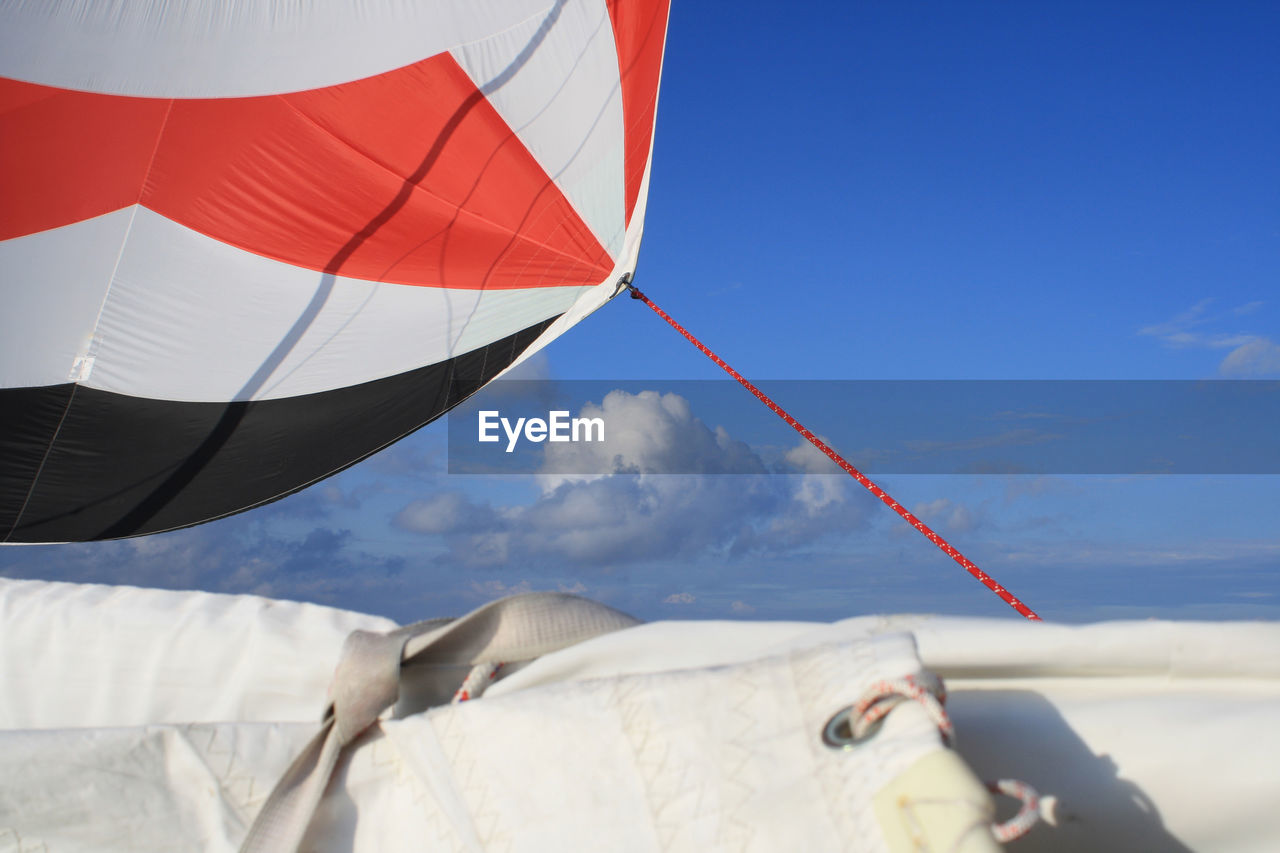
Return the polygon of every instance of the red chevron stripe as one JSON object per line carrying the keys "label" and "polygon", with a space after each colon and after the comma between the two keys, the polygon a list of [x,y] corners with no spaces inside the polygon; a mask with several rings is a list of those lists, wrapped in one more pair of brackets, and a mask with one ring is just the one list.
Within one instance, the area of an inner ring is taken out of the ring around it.
{"label": "red chevron stripe", "polygon": [[70,224],[137,203],[152,151],[168,107],[168,101],[126,97],[106,97],[54,89],[0,78],[0,213],[0,240]]}
{"label": "red chevron stripe", "polygon": [[208,236],[273,259],[357,278],[403,284],[465,288],[503,288],[597,283],[609,274],[613,263],[576,211],[450,55],[442,54],[395,71],[337,86],[279,96],[219,99],[165,100],[81,93],[0,78],[0,240],[64,225],[138,203]]}
{"label": "red chevron stripe", "polygon": [[652,142],[658,89],[669,10],[669,0],[650,0],[646,2],[622,4],[617,0],[608,0],[608,9],[613,27],[618,55],[625,121],[626,221],[629,225],[639,194]]}

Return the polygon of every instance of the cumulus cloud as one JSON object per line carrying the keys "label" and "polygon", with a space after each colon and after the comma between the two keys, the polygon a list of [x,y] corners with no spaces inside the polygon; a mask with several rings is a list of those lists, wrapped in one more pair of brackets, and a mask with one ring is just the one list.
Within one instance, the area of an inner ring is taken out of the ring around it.
{"label": "cumulus cloud", "polygon": [[918,503],[912,510],[915,515],[933,527],[941,527],[951,533],[965,533],[973,531],[981,525],[981,514],[964,504],[955,502],[947,498],[940,498],[933,501]]}
{"label": "cumulus cloud", "polygon": [[1224,376],[1243,378],[1250,377],[1280,376],[1280,345],[1266,337],[1256,337],[1238,346],[1223,359],[1219,366],[1219,373]]}
{"label": "cumulus cloud", "polygon": [[[811,443],[806,441],[786,451],[784,455],[785,462],[797,471],[812,474],[844,475],[844,473],[833,460]],[[830,446],[830,439],[823,435],[818,435],[819,439]]]}
{"label": "cumulus cloud", "polygon": [[488,505],[474,503],[459,492],[442,492],[423,500],[414,501],[403,508],[394,518],[392,523],[398,528],[412,532],[432,534],[482,532],[495,526],[495,513]]}
{"label": "cumulus cloud", "polygon": [[697,600],[695,596],[688,592],[680,592],[669,595],[663,599],[663,604],[668,604],[685,605],[694,603]]}
{"label": "cumulus cloud", "polygon": [[[769,475],[760,457],[722,428],[711,428],[694,416],[687,400],[678,395],[613,391],[598,405],[585,405],[578,416],[607,418],[606,442],[547,445],[547,464],[540,476],[541,494],[525,505],[494,507],[455,491],[410,503],[394,521],[401,529],[442,537],[447,547],[446,561],[473,568],[528,563],[605,567],[649,560],[691,558],[713,553],[730,556],[785,551],[866,525],[872,500],[848,480],[809,472],[821,467],[809,451],[788,453],[791,475]],[[561,473],[593,469],[613,472],[591,475]],[[652,473],[670,470],[697,471],[689,476]],[[583,456],[570,459],[568,454],[596,454],[584,464]]]}
{"label": "cumulus cloud", "polygon": [[6,549],[0,571],[4,576],[86,583],[128,584],[173,589],[194,589],[237,594],[248,593],[355,608],[380,609],[386,595],[381,591],[400,582],[404,564],[401,558],[372,554],[358,544],[350,530],[320,525],[287,534],[262,523],[265,516],[296,527],[296,515],[264,513],[261,517],[240,516],[186,530],[118,541]]}
{"label": "cumulus cloud", "polygon": [[548,492],[567,481],[589,479],[613,473],[648,474],[688,473],[693,474],[763,474],[767,468],[746,443],[731,438],[723,427],[710,428],[694,415],[688,400],[678,394],[647,391],[636,393],[616,390],[607,394],[600,404],[585,403],[576,417],[587,419],[599,418],[606,425],[604,441],[547,444],[542,467],[541,481]]}

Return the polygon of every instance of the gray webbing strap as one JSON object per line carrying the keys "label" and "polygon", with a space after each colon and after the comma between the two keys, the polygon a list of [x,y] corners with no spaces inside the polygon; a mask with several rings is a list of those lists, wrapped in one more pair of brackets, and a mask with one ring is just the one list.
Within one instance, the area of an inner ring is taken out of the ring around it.
{"label": "gray webbing strap", "polygon": [[638,624],[639,620],[596,602],[562,593],[531,593],[497,600],[455,620],[434,620],[407,626],[385,634],[355,630],[347,639],[331,687],[331,699],[321,729],[281,777],[251,826],[241,846],[240,853],[294,853],[299,846],[343,749],[375,723],[383,712],[395,705],[400,692],[401,667],[412,664],[469,666],[489,662],[523,662],[596,636]]}

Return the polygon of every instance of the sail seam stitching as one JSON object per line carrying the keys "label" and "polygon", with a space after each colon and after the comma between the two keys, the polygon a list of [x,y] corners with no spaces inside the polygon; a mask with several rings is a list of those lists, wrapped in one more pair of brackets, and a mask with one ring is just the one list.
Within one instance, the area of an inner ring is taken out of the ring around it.
{"label": "sail seam stitching", "polygon": [[129,220],[122,237],[119,250],[110,274],[107,279],[107,285],[93,323],[91,339],[86,356],[91,357],[95,356],[100,344],[98,335],[101,322],[129,240],[135,223],[138,208],[143,205],[143,200],[150,177],[174,103],[174,99],[170,99],[157,133],[156,139],[140,184],[138,197],[132,206]]}
{"label": "sail seam stitching", "polygon": [[33,495],[34,491],[68,414],[75,395],[79,385],[73,382],[67,402],[60,417],[57,425],[41,458],[40,463],[33,476],[22,504],[3,540],[7,543],[18,528]]}
{"label": "sail seam stitching", "polygon": [[[174,99],[170,99],[160,126],[140,185],[138,198],[132,206],[129,221],[126,227],[94,321],[85,357],[91,364],[100,346],[99,328],[133,228],[139,208],[173,107]],[[72,386],[67,402],[30,483],[22,504],[5,536],[6,543],[20,525],[70,410],[80,383],[75,381]]]}

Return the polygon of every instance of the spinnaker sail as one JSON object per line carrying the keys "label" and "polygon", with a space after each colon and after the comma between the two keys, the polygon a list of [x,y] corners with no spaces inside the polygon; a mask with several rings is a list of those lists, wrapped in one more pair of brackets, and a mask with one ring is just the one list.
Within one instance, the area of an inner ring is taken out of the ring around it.
{"label": "spinnaker sail", "polygon": [[4,3],[0,7],[0,243],[4,307],[0,312],[0,542],[81,541],[125,537],[190,526],[272,501],[336,472],[426,424],[607,301],[635,265],[642,230],[668,7],[666,0],[528,0],[499,4],[354,0],[316,4],[129,0],[109,5]]}

